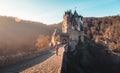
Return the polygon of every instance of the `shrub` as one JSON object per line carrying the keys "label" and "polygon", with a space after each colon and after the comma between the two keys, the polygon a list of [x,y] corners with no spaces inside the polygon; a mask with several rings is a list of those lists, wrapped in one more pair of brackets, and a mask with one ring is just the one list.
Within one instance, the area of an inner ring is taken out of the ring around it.
{"label": "shrub", "polygon": [[36,46],[38,50],[42,48],[49,47],[50,40],[50,36],[48,36],[40,35],[37,40]]}

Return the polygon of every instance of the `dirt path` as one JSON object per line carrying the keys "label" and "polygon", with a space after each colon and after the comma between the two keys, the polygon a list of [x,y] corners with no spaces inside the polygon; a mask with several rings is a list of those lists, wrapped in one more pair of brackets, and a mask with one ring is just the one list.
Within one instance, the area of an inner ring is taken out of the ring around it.
{"label": "dirt path", "polygon": [[22,63],[16,65],[10,66],[6,68],[0,69],[0,73],[9,73],[7,72],[12,73],[60,73],[60,70],[62,63],[63,49],[64,51],[63,47],[60,47],[59,51],[59,55],[57,57],[54,50],[54,49],[50,51],[49,52],[48,54],[44,55],[41,57],[39,57],[30,61]]}

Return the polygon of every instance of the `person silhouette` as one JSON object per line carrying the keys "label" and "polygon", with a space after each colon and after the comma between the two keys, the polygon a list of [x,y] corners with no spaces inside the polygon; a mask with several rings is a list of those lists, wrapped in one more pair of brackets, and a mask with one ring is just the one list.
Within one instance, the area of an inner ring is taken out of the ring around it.
{"label": "person silhouette", "polygon": [[58,52],[59,48],[57,44],[55,47],[56,54],[58,57],[58,54],[59,50]]}

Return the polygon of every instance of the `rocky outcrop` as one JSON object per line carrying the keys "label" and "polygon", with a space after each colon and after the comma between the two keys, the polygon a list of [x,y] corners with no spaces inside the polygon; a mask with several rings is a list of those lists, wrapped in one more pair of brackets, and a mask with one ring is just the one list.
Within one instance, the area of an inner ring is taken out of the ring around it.
{"label": "rocky outcrop", "polygon": [[120,56],[115,54],[111,51],[105,51],[104,46],[100,44],[96,44],[94,41],[87,39],[86,39],[84,44],[80,42],[78,43],[76,47],[77,49],[71,52],[70,51],[68,52],[64,52],[63,61],[61,72],[62,73],[120,73],[120,69],[119,71],[120,65]]}

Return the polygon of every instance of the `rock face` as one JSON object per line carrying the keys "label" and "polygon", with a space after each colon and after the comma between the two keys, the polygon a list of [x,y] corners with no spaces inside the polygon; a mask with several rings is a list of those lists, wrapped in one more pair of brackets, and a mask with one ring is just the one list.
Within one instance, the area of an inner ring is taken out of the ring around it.
{"label": "rock face", "polygon": [[62,66],[61,73],[120,73],[120,69],[119,71],[120,65],[120,57],[119,55],[115,55],[114,53],[110,51],[106,51],[104,50],[104,46],[103,46],[99,44],[97,44],[93,41],[86,39],[84,44],[83,44],[79,42],[76,47],[76,50],[72,51],[64,52],[63,60],[62,64],[63,62]]}

